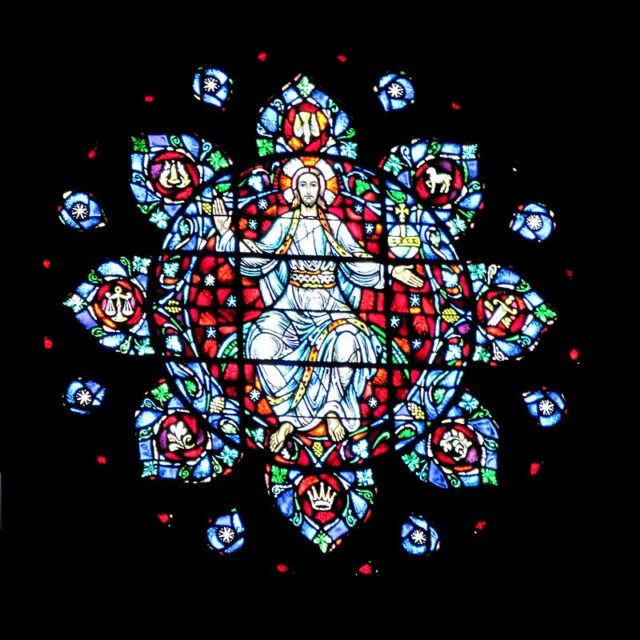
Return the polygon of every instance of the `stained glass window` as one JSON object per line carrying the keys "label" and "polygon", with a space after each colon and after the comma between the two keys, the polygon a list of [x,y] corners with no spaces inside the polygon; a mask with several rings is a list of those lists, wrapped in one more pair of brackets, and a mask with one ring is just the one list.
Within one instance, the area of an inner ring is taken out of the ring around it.
{"label": "stained glass window", "polygon": [[[397,67],[347,56],[296,60],[296,68],[257,49],[235,58],[170,61],[172,73],[123,72],[118,102],[129,111],[124,125],[103,118],[65,121],[66,143],[39,205],[44,235],[35,248],[48,310],[40,324],[41,359],[56,400],[42,408],[68,436],[67,464],[74,463],[74,479],[94,487],[98,496],[85,519],[73,513],[59,525],[77,540],[90,529],[111,555],[136,560],[153,551],[215,567],[223,575],[401,575],[454,572],[525,546],[535,559],[552,548],[526,514],[535,513],[549,528],[561,505],[545,516],[540,505],[569,474],[563,457],[575,432],[575,386],[581,362],[568,353],[581,347],[573,331],[576,257],[567,241],[577,222],[561,183],[528,127],[534,107],[522,102],[510,103],[519,138],[498,129],[499,118],[472,85],[452,90],[432,84],[431,70],[409,59]],[[108,106],[91,101],[93,112],[106,117]],[[49,435],[50,455],[62,450],[57,439]],[[68,504],[81,500],[73,489]]]}

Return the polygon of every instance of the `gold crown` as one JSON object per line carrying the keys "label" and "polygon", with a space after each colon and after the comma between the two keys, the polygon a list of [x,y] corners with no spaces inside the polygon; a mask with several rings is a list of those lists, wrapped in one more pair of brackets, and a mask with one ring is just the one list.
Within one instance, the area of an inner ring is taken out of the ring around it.
{"label": "gold crown", "polygon": [[316,511],[330,511],[336,496],[336,491],[329,486],[326,486],[322,480],[321,482],[312,486],[307,493],[312,506]]}

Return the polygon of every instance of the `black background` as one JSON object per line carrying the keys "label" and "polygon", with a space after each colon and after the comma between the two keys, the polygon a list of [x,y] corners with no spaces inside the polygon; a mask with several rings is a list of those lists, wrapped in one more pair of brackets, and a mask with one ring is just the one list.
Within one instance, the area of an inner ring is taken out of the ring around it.
{"label": "black background", "polygon": [[[586,437],[581,400],[586,350],[581,327],[580,289],[585,285],[579,240],[583,210],[576,193],[580,155],[574,119],[584,94],[580,72],[567,57],[527,55],[515,47],[490,60],[459,50],[456,56],[371,48],[280,49],[265,45],[266,63],[255,59],[261,48],[253,43],[228,50],[150,52],[132,64],[108,59],[98,51],[51,50],[45,67],[31,66],[16,81],[25,105],[35,103],[42,110],[17,137],[33,151],[23,165],[30,181],[19,211],[21,223],[36,234],[28,264],[29,289],[24,298],[30,337],[22,352],[35,367],[16,389],[24,397],[25,425],[19,433],[8,429],[10,445],[3,456],[3,540],[19,554],[23,574],[51,579],[72,575],[76,584],[100,585],[114,577],[123,585],[180,581],[211,586],[238,576],[251,584],[264,580],[319,579],[358,580],[358,589],[382,588],[408,577],[431,593],[528,594],[547,599],[585,586],[595,526],[587,509],[590,478],[580,442]],[[255,162],[255,123],[258,109],[300,70],[309,75],[352,116],[359,145],[359,164],[372,167],[391,146],[420,136],[479,143],[487,206],[457,246],[460,257],[514,266],[559,313],[559,320],[543,337],[537,350],[521,361],[491,368],[472,363],[463,381],[490,409],[501,427],[500,487],[471,491],[443,491],[419,482],[394,455],[377,462],[379,494],[372,518],[333,553],[324,557],[273,508],[264,488],[262,458],[250,452],[233,475],[204,487],[141,482],[132,417],[144,392],[165,372],[156,358],[128,358],[103,350],[60,303],[93,267],[110,257],[156,254],[164,235],[136,211],[128,186],[129,135],[141,131],[192,131],[221,145],[241,168]],[[78,234],[60,225],[55,211],[62,192],[82,188],[95,193],[108,213],[107,228]],[[218,558],[205,547],[206,519],[237,505],[247,528],[246,547],[234,557]],[[558,229],[545,244],[529,243],[507,229],[514,205],[526,201],[546,202],[556,212]],[[225,113],[193,100],[191,74],[200,63],[221,66],[234,78],[234,95]],[[416,559],[404,554],[399,543],[399,523],[413,510],[432,520],[442,536],[442,550],[432,558]],[[558,427],[542,433],[525,411],[520,393],[544,385],[565,392],[570,413]],[[384,114],[371,88],[383,71],[405,69],[416,81],[417,103],[403,112]],[[108,391],[103,409],[88,418],[70,416],[60,405],[68,379],[78,374],[104,382]],[[378,571],[374,578],[352,577],[366,560]],[[175,515],[170,529],[157,522],[158,511]],[[387,590],[399,600],[417,594],[401,587]],[[542,460],[540,475],[530,478],[528,465]],[[41,348],[45,334],[55,341],[51,352]],[[276,574],[277,562],[290,567],[289,577]],[[474,534],[474,522],[486,519],[486,530]],[[567,353],[574,347],[582,352],[579,365]],[[96,455],[106,455],[109,464],[97,466]],[[97,144],[97,158],[89,160],[86,153]],[[460,112],[450,109],[452,100],[462,104]],[[40,265],[46,257],[53,264],[47,271]],[[277,599],[278,585],[265,599]]]}

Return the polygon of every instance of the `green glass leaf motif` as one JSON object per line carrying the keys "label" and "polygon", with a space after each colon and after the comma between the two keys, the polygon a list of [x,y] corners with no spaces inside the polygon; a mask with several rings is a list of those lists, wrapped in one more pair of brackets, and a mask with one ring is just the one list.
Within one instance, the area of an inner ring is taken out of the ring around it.
{"label": "green glass leaf motif", "polygon": [[153,348],[150,343],[150,338],[144,338],[139,340],[138,339],[134,340],[134,346],[136,351],[139,356],[147,355],[151,355],[155,353]]}
{"label": "green glass leaf motif", "polygon": [[88,306],[88,304],[86,300],[78,295],[74,293],[74,294],[69,295],[67,299],[63,302],[64,306],[70,307],[75,314],[79,312]]}
{"label": "green glass leaf motif", "polygon": [[478,280],[483,279],[486,275],[486,267],[482,262],[477,264],[469,264],[468,267],[470,274],[473,278]]}
{"label": "green glass leaf motif", "polygon": [[479,361],[487,363],[491,360],[491,355],[489,351],[483,346],[477,345],[474,352],[473,357],[473,361]]}
{"label": "green glass leaf motif", "polygon": [[162,383],[152,390],[151,393],[156,400],[162,405],[165,405],[172,396],[167,383]]}
{"label": "green glass leaf motif", "polygon": [[541,321],[547,323],[549,323],[557,318],[557,313],[554,311],[544,303],[543,303],[538,306],[534,312],[535,317]]}
{"label": "green glass leaf motif", "polygon": [[402,168],[403,168],[403,164],[399,157],[395,155],[391,155],[387,160],[383,166],[383,169],[393,174],[393,175],[397,175]]}
{"label": "green glass leaf motif", "polygon": [[330,538],[322,531],[319,531],[315,538],[314,538],[313,542],[319,546],[320,550],[325,554],[329,549]]}
{"label": "green glass leaf motif", "polygon": [[483,468],[481,471],[481,478],[483,483],[485,484],[497,486],[498,484],[496,473],[493,469],[489,469]]}
{"label": "green glass leaf motif", "polygon": [[357,159],[357,146],[355,142],[341,142],[340,147],[340,151],[341,155],[353,159]]}
{"label": "green glass leaf motif", "polygon": [[141,152],[145,153],[149,151],[145,138],[137,137],[132,135],[131,139],[134,152]]}
{"label": "green glass leaf motif", "polygon": [[360,196],[370,190],[370,184],[368,181],[356,178],[355,183],[355,189],[356,195]]}
{"label": "green glass leaf motif", "polygon": [[281,467],[273,466],[271,470],[271,479],[273,484],[282,484],[286,482],[287,476],[287,470]]}
{"label": "green glass leaf motif", "polygon": [[258,139],[257,142],[258,151],[258,155],[262,157],[268,155],[273,154],[274,150],[274,146],[272,141],[267,139]]}
{"label": "green glass leaf motif", "polygon": [[414,452],[416,451],[412,451],[408,454],[405,454],[402,459],[411,471],[415,471],[420,467],[422,462],[420,457]]}
{"label": "green glass leaf motif", "polygon": [[157,463],[153,461],[146,461],[143,465],[141,476],[143,478],[155,476],[157,475]]}
{"label": "green glass leaf motif", "polygon": [[207,161],[210,165],[214,171],[218,171],[219,169],[229,167],[229,162],[219,150],[217,150],[208,157]]}
{"label": "green glass leaf motif", "polygon": [[308,97],[312,92],[315,87],[315,85],[311,82],[307,76],[303,76],[298,83],[297,88],[303,97]]}

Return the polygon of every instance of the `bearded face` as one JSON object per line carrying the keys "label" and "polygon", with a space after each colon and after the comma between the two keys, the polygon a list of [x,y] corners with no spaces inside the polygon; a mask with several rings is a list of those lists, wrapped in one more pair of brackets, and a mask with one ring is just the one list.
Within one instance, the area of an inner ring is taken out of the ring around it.
{"label": "bearded face", "polygon": [[297,185],[297,192],[302,203],[309,208],[314,206],[318,200],[320,187],[318,177],[311,173],[306,173],[299,177]]}

